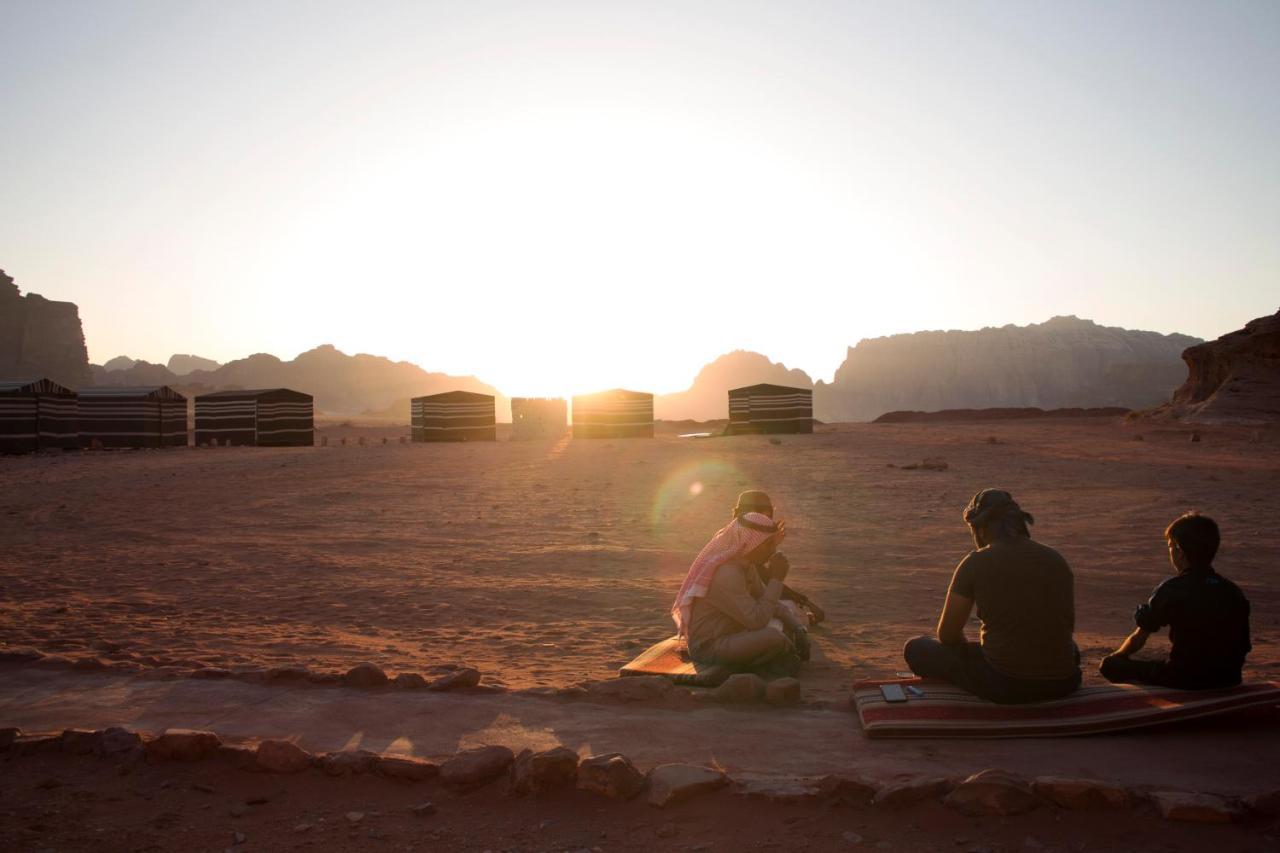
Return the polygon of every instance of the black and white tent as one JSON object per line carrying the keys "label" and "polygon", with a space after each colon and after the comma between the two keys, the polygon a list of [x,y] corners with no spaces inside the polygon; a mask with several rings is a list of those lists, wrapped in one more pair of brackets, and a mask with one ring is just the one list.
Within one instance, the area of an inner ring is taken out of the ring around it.
{"label": "black and white tent", "polygon": [[204,445],[215,439],[219,443],[240,446],[312,446],[314,442],[314,413],[312,396],[289,389],[272,389],[222,391],[197,396],[194,401],[195,417],[195,444]]}
{"label": "black and white tent", "polygon": [[24,453],[47,449],[74,449],[78,447],[77,404],[76,393],[48,379],[20,379],[16,380],[0,380],[0,453]]}
{"label": "black and white tent", "polygon": [[88,447],[97,444],[103,447],[182,447],[188,444],[187,413],[187,399],[167,386],[108,387],[79,390],[79,429],[81,446]]}
{"label": "black and white tent", "polygon": [[618,389],[591,394],[574,396],[572,402],[573,438],[652,438],[654,434],[654,403],[652,394]]}
{"label": "black and white tent", "polygon": [[729,419],[728,434],[761,433],[813,433],[812,390],[767,384],[752,385],[728,391]]}
{"label": "black and white tent", "polygon": [[459,441],[492,441],[496,439],[496,415],[495,399],[492,395],[463,391],[451,391],[411,399],[411,418],[412,440],[416,442]]}
{"label": "black and white tent", "polygon": [[563,436],[568,428],[568,408],[566,400],[562,398],[511,398],[512,416],[512,438],[519,439],[555,438]]}

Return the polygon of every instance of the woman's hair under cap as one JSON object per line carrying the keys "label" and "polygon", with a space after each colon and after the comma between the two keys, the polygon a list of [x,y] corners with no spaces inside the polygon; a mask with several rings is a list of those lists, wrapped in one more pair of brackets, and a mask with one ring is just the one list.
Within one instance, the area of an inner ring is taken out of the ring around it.
{"label": "woman's hair under cap", "polygon": [[1007,491],[996,489],[984,489],[976,494],[963,512],[964,521],[973,527],[983,527],[1003,519],[1021,520],[1028,524],[1033,524],[1034,520],[1031,514],[1024,511]]}

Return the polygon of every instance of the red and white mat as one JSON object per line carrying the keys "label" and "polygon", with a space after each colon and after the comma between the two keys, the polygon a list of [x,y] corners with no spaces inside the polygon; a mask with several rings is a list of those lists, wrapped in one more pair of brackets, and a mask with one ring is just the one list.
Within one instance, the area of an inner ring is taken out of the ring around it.
{"label": "red and white mat", "polygon": [[[875,738],[998,738],[1075,736],[1125,730],[1221,714],[1259,706],[1280,705],[1280,683],[1269,682],[1249,683],[1232,688],[1198,691],[1119,684],[1085,686],[1065,699],[1025,705],[1002,705],[978,698],[945,682],[914,679],[866,680],[854,684],[853,699],[865,736]],[[922,696],[909,694],[906,702],[889,703],[879,690],[882,684],[912,685]]]}

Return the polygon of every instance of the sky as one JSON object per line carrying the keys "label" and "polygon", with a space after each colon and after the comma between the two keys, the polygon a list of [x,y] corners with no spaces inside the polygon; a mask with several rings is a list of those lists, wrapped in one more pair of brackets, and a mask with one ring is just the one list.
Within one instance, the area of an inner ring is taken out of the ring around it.
{"label": "sky", "polygon": [[750,349],[828,380],[858,339],[911,331],[1025,324],[1068,313],[1113,325],[1214,338],[1280,306],[1280,2],[1258,2],[717,2],[431,2],[2,0],[0,21],[0,265],[26,290],[79,304],[92,361],[124,354],[158,363],[181,351],[224,361],[262,351],[288,358],[322,343],[414,362],[429,370],[475,375],[509,394],[567,394],[620,386],[662,393],[686,388],[701,365],[732,349]]}

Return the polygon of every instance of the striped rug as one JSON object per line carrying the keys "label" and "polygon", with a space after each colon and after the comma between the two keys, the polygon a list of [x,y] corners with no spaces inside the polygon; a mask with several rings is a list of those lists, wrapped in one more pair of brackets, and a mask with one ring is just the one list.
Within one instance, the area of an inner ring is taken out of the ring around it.
{"label": "striped rug", "polygon": [[716,687],[733,672],[726,666],[695,663],[688,658],[683,642],[679,637],[673,636],[650,647],[620,669],[619,676],[638,676],[659,675],[671,679],[674,683],[689,686]]}
{"label": "striped rug", "polygon": [[[1280,705],[1280,683],[1262,682],[1215,690],[1193,691],[1131,685],[1087,685],[1065,699],[1026,705],[1000,705],[978,698],[944,682],[913,679],[861,681],[854,684],[853,699],[865,736],[873,738],[1003,738],[1087,735],[1144,727],[1215,715],[1258,706]],[[886,703],[878,687],[883,684],[911,685],[923,692],[922,698],[910,695],[906,703]]]}

